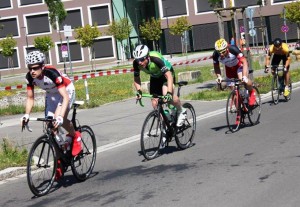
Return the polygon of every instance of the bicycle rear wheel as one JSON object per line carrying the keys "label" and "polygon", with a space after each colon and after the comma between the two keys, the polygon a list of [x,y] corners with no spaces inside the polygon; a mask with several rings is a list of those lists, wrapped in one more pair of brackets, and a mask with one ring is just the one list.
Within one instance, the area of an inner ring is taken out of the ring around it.
{"label": "bicycle rear wheel", "polygon": [[289,101],[291,99],[292,91],[292,83],[290,79],[289,82],[289,91],[290,91],[289,95],[284,97],[286,101]]}
{"label": "bicycle rear wheel", "polygon": [[278,104],[280,92],[280,84],[278,75],[274,75],[272,79],[272,86],[271,91],[273,103],[276,104],[274,105]]}
{"label": "bicycle rear wheel", "polygon": [[254,105],[252,106],[248,106],[248,117],[251,124],[254,125],[258,124],[260,119],[261,111],[261,97],[259,91],[257,87],[253,86],[253,90],[255,90],[255,94],[256,100]]}
{"label": "bicycle rear wheel", "polygon": [[50,190],[54,182],[56,169],[57,167],[56,154],[53,146],[50,142],[46,135],[43,135],[36,140],[33,145],[29,153],[29,156],[27,162],[27,181],[30,189],[32,193],[36,196],[42,196],[47,194]]}
{"label": "bicycle rear wheel", "polygon": [[226,109],[226,118],[228,127],[231,132],[233,132],[238,131],[241,121],[242,113],[241,109],[241,105],[238,98],[235,90],[233,90],[229,95],[227,100]]}
{"label": "bicycle rear wheel", "polygon": [[87,179],[89,177],[93,170],[95,164],[96,158],[97,148],[95,136],[93,130],[88,126],[84,125],[79,128],[80,134],[81,132],[82,151],[77,156],[73,157],[71,163],[71,167],[73,174],[78,181],[83,181]]}
{"label": "bicycle rear wheel", "polygon": [[185,149],[191,146],[192,144],[192,143],[196,129],[196,116],[195,111],[193,107],[190,103],[184,103],[183,106],[187,111],[187,116],[182,126],[181,127],[177,127],[175,138],[177,145],[180,149]]}
{"label": "bicycle rear wheel", "polygon": [[147,116],[144,122],[142,127],[140,145],[141,143],[141,151],[145,159],[149,160],[153,159],[157,157],[162,136],[163,123],[161,119],[160,119],[157,111],[151,111]]}

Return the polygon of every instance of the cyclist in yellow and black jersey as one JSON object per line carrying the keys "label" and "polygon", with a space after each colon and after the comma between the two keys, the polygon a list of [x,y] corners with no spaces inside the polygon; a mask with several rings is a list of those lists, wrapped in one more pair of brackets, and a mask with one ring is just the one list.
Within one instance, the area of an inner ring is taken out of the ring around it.
{"label": "cyclist in yellow and black jersey", "polygon": [[[279,38],[276,38],[273,42],[268,51],[265,62],[265,70],[266,74],[270,65],[270,60],[272,56],[271,66],[278,65],[281,61],[282,59],[282,63],[284,67],[284,81],[285,83],[284,96],[288,96],[290,93],[288,86],[289,85],[290,75],[289,69],[290,67],[291,57],[290,59],[289,49],[287,44],[282,42],[283,41]],[[270,68],[272,69],[272,75],[274,72],[274,68]]]}

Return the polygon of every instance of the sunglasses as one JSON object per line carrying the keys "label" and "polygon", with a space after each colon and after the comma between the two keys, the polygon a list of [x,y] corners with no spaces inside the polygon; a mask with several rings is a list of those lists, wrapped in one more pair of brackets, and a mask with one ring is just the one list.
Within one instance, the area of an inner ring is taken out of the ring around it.
{"label": "sunglasses", "polygon": [[140,63],[138,62],[143,62],[147,57],[143,57],[136,59],[137,62]]}
{"label": "sunglasses", "polygon": [[227,51],[227,49],[224,49],[217,52],[220,54],[225,54]]}
{"label": "sunglasses", "polygon": [[37,66],[39,67],[30,67],[28,68],[30,72],[32,70],[36,71],[42,68],[42,66]]}

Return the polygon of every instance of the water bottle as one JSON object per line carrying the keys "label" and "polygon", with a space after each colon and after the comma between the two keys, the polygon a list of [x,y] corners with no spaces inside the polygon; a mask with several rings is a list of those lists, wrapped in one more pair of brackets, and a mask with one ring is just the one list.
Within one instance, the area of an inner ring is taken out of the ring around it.
{"label": "water bottle", "polygon": [[171,115],[168,109],[166,109],[165,108],[164,113],[169,121],[171,122],[172,120]]}
{"label": "water bottle", "polygon": [[245,104],[248,103],[249,93],[248,95],[248,90],[246,89],[244,89],[244,100],[243,101]]}
{"label": "water bottle", "polygon": [[56,141],[59,146],[63,146],[65,142],[64,143],[64,139],[62,135],[62,134],[57,131],[57,134],[55,136]]}
{"label": "water bottle", "polygon": [[71,145],[73,138],[71,135],[67,134],[65,138],[64,149],[65,152],[70,150],[71,149]]}

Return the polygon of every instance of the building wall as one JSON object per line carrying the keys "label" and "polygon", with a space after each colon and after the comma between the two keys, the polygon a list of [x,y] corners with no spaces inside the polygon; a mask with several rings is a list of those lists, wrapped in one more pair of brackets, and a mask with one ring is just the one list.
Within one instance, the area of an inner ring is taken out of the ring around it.
{"label": "building wall", "polygon": [[[153,50],[152,42],[145,41],[139,33],[137,28],[141,24],[143,19],[147,20],[152,17],[161,18],[163,32],[160,44],[161,51],[165,54],[181,53],[181,37],[169,34],[169,26],[174,23],[179,16],[187,16],[188,21],[194,26],[188,35],[190,37],[189,42],[188,51],[196,51],[212,49],[215,41],[219,38],[218,20],[216,14],[208,1],[200,0],[87,0],[83,1],[73,0],[63,0],[64,6],[68,13],[68,16],[62,25],[67,24],[72,26],[72,30],[77,26],[92,25],[96,22],[99,30],[104,34],[95,42],[95,50],[96,64],[100,64],[108,61],[113,61],[120,58],[120,43],[117,43],[113,37],[106,34],[105,32],[108,27],[108,22],[114,19],[119,20],[120,18],[127,17],[133,25],[133,29],[129,39],[123,42],[127,49],[127,58],[131,57],[132,51],[137,44],[141,43],[146,44]],[[0,0],[0,14],[1,12],[0,24],[6,25],[0,32],[0,38],[5,38],[7,34],[12,34],[17,43],[16,52],[13,58],[13,62],[14,70],[8,70],[8,60],[0,54],[0,70],[2,75],[16,73],[27,72],[24,62],[24,58],[27,52],[34,50],[33,43],[34,38],[49,35],[55,43],[55,47],[51,49],[47,57],[48,63],[62,69],[65,65],[70,68],[68,58],[63,58],[61,48],[69,42],[71,58],[73,67],[88,65],[91,58],[89,49],[85,48],[81,48],[74,38],[74,31],[72,36],[67,39],[62,31],[60,33],[52,29],[47,21],[48,9],[43,0]],[[253,17],[254,24],[257,28],[257,40],[260,45],[267,37],[270,41],[276,37],[285,38],[285,34],[280,30],[284,20],[278,16],[282,11],[285,4],[293,1],[275,0],[266,0],[267,4],[263,7],[255,6],[257,0],[222,0],[222,8],[242,6],[248,6],[255,10]],[[233,26],[229,10],[221,12],[224,25],[224,37],[229,40],[232,36]],[[290,29],[288,33],[286,34],[288,41],[293,41],[297,38],[296,29],[296,25],[286,22]],[[267,36],[262,36],[260,25],[266,26],[268,32]],[[238,12],[239,26],[244,26],[241,12]],[[251,46],[253,37],[249,37],[250,44]],[[61,33],[62,43],[60,40]]]}
{"label": "building wall", "polygon": [[[105,34],[105,32],[108,27],[108,20],[111,21],[112,17],[111,0],[97,0],[73,1],[67,0],[63,1],[66,10],[68,15],[60,28],[60,32],[52,29],[48,21],[48,9],[42,0],[1,0],[0,5],[0,14],[1,12],[0,24],[4,25],[3,30],[0,30],[0,38],[6,38],[6,34],[13,34],[13,38],[17,41],[16,53],[13,57],[14,69],[10,71],[7,64],[8,60],[0,54],[0,69],[2,75],[16,73],[21,73],[27,71],[24,61],[27,52],[34,50],[34,37],[50,36],[55,44],[55,47],[50,50],[49,54],[46,54],[48,63],[62,69],[66,65],[68,70],[70,66],[68,57],[62,58],[61,45],[65,45],[69,42],[70,59],[72,59],[72,66],[75,67],[88,64],[91,57],[89,48],[82,48],[77,42],[74,37],[75,33],[74,28],[88,24],[93,25],[96,23],[99,30],[103,34],[95,41],[95,56],[98,63],[115,60],[117,58],[115,45],[115,41],[113,37]],[[72,36],[66,38],[62,30],[64,25],[71,25]]]}

